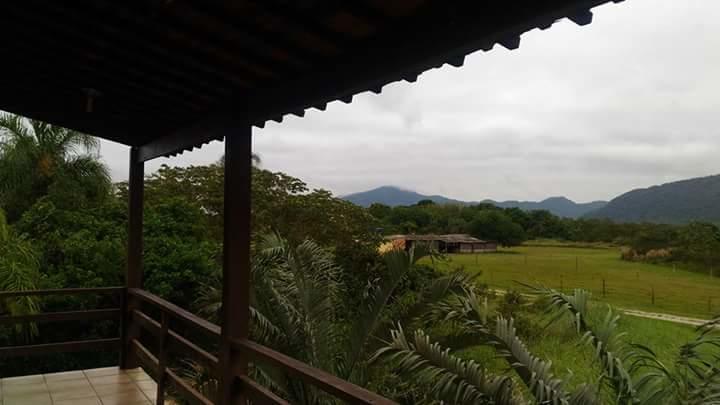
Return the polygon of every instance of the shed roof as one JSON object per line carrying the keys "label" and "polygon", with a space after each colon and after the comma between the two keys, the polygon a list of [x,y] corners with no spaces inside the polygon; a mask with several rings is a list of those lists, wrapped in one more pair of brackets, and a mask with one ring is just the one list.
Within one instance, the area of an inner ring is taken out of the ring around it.
{"label": "shed roof", "polygon": [[466,55],[477,50],[490,50],[496,43],[512,50],[519,45],[520,34],[535,28],[545,29],[565,16],[580,25],[591,23],[591,8],[612,0],[524,0],[502,1],[459,0],[297,0],[84,0],[62,1],[25,0],[5,2],[0,30],[6,55],[14,55],[14,61],[2,63],[0,81],[0,109],[50,122],[132,146],[147,146],[141,155],[144,159],[178,152],[225,135],[226,124],[249,123],[262,127],[267,120],[281,121],[285,114],[303,115],[310,106],[322,109],[333,100],[351,101],[354,94],[370,90],[379,93],[385,84],[399,80],[414,81],[421,72],[446,64],[461,66]]}
{"label": "shed roof", "polygon": [[402,233],[397,235],[390,235],[385,239],[394,240],[421,241],[441,241],[447,243],[493,243],[493,242],[482,240],[471,236],[467,234],[444,234],[440,235],[432,234],[423,234],[425,235],[411,234],[403,235]]}

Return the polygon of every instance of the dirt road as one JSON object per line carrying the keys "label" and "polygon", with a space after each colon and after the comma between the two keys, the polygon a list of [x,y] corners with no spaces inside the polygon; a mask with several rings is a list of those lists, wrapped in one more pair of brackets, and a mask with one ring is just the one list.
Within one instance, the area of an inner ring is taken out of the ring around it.
{"label": "dirt road", "polygon": [[680,316],[668,314],[648,312],[630,309],[619,308],[625,314],[631,316],[660,320],[682,324],[690,325],[695,326],[699,326],[709,321],[710,320],[703,319]]}

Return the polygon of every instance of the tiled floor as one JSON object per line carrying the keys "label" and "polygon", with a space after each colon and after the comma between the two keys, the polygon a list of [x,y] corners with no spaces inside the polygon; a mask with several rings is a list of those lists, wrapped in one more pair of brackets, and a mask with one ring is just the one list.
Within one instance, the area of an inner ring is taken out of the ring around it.
{"label": "tiled floor", "polygon": [[156,384],[141,368],[130,370],[120,370],[116,367],[94,369],[0,379],[0,405],[149,405],[155,403],[156,393]]}

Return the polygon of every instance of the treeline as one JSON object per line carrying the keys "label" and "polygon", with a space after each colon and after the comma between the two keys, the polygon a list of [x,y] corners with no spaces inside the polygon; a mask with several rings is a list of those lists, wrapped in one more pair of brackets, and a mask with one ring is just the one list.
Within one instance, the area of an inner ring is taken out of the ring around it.
{"label": "treeline", "polygon": [[676,225],[649,223],[618,223],[605,219],[574,219],[558,217],[545,210],[525,211],[518,208],[501,208],[491,204],[463,205],[450,205],[436,204],[429,200],[423,200],[414,205],[390,207],[382,204],[372,204],[367,210],[379,221],[381,232],[385,234],[408,233],[466,233],[481,239],[494,240],[506,246],[514,246],[529,240],[542,239],[552,239],[571,242],[606,243],[627,247],[622,256],[629,260],[640,260],[658,262],[677,262],[690,263],[707,267],[720,262],[720,229],[712,223],[695,222],[685,225]]}

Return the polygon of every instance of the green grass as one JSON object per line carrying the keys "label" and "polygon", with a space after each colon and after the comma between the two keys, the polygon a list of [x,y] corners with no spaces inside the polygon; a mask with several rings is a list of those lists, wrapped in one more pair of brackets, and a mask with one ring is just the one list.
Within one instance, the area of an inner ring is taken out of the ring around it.
{"label": "green grass", "polygon": [[[579,343],[579,338],[573,327],[567,324],[561,323],[544,331],[543,335],[530,340],[527,344],[529,351],[542,359],[551,360],[553,373],[565,381],[568,387],[575,387],[583,383],[597,381],[600,375],[600,371],[590,347]],[[681,325],[663,321],[625,316],[620,321],[620,330],[626,334],[624,338],[626,342],[635,343],[641,343],[652,349],[663,363],[672,368],[680,346],[692,340],[696,335],[694,328],[686,325]],[[458,352],[461,357],[470,358],[497,372],[507,371],[507,364],[502,360],[497,358],[493,349],[486,346],[477,346]]]}
{"label": "green grass", "polygon": [[[560,330],[561,324],[554,330],[529,343],[528,348],[539,357],[552,360],[554,369],[557,374],[570,379],[572,385],[593,380],[598,376],[598,369],[593,361],[594,357],[588,345],[581,346],[578,342],[578,337],[572,327],[564,327]],[[624,341],[642,344],[652,349],[663,363],[671,366],[676,358],[680,346],[694,339],[697,334],[694,327],[672,323],[664,321],[623,316],[620,322],[620,330],[625,333]]]}
{"label": "green grass", "polygon": [[[704,318],[710,318],[720,312],[720,279],[671,267],[626,261],[621,260],[619,248],[605,245],[564,245],[555,241],[536,241],[531,244],[490,254],[472,255],[448,255],[448,262],[435,262],[439,269],[449,270],[461,266],[468,272],[481,272],[479,280],[494,288],[524,290],[516,281],[570,291],[574,288],[582,288],[593,292],[593,306],[604,314],[603,305]],[[562,321],[525,340],[530,351],[538,357],[552,361],[554,373],[568,382],[570,388],[585,382],[597,381],[599,371],[590,347],[579,342],[579,336],[569,321]],[[694,327],[665,321],[621,315],[619,326],[626,342],[642,344],[652,349],[663,363],[672,367],[680,346],[692,340],[697,334]],[[476,346],[457,352],[460,356],[477,360],[489,368],[500,372],[507,371],[507,365],[496,357],[493,349],[483,346]],[[545,325],[540,314],[529,313],[535,325]],[[714,300],[713,309],[708,311],[708,296]],[[602,280],[606,282],[606,296],[602,296]],[[651,303],[651,287],[655,292],[655,304]]]}
{"label": "green grass", "polygon": [[[567,383],[569,387],[575,387],[581,384],[598,380],[600,372],[592,351],[588,345],[579,343],[579,337],[574,328],[569,322],[561,322],[545,330],[541,335],[529,340],[527,344],[529,350],[535,355],[543,359],[552,361],[553,372]],[[663,363],[672,368],[680,346],[694,339],[696,334],[694,327],[672,323],[665,321],[622,316],[619,325],[620,332],[625,333],[624,341],[631,343],[640,343],[652,349]],[[496,358],[493,349],[486,346],[476,346],[457,353],[462,357],[474,359],[489,368],[498,372],[507,371],[507,364],[502,360]]]}
{"label": "green grass", "polygon": [[[439,268],[448,269],[463,266],[467,272],[481,272],[480,281],[486,283],[492,288],[524,290],[517,282],[544,286],[568,291],[574,288],[581,288],[591,291],[594,299],[611,304],[616,307],[627,308],[704,318],[710,318],[720,313],[720,278],[665,266],[620,260],[619,247],[592,246],[580,247],[564,246],[557,243],[542,243],[502,250],[497,253],[479,254],[462,254],[448,255],[448,262],[436,264]],[[605,296],[603,297],[603,280],[605,280]],[[656,300],[652,303],[652,290]]]}

